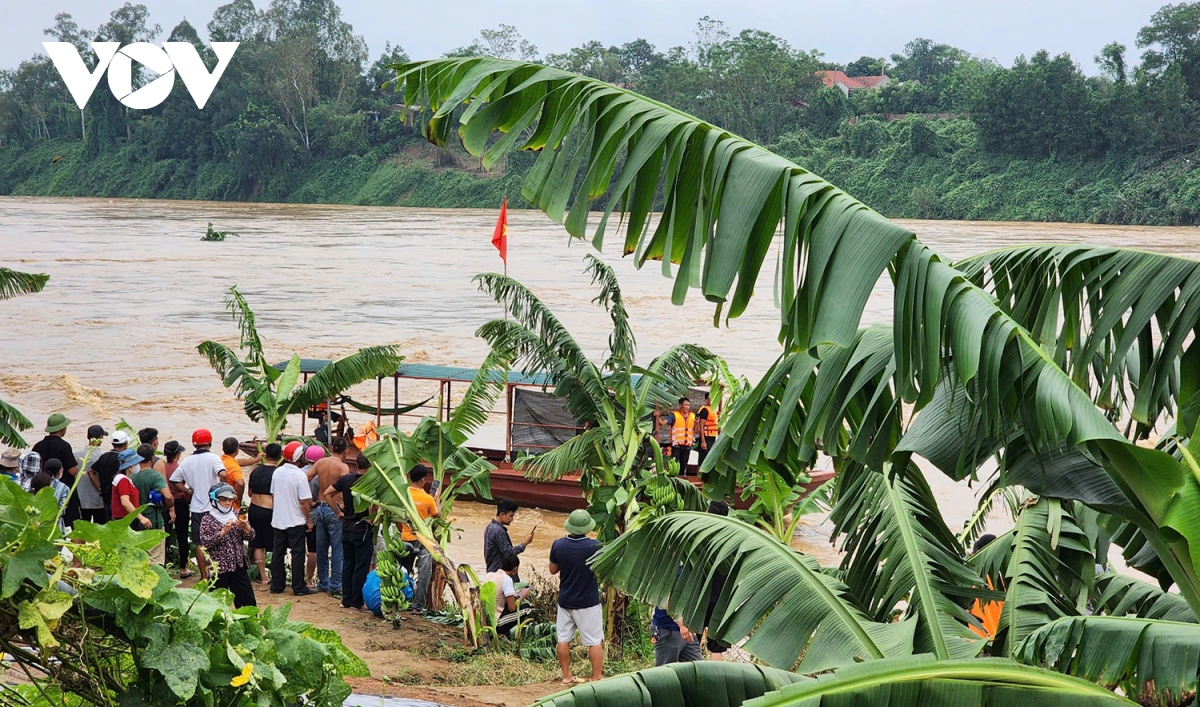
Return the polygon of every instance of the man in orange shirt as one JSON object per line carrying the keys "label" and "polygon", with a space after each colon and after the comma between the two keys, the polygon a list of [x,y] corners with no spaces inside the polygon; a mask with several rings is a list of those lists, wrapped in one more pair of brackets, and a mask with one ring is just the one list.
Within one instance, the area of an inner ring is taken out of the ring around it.
{"label": "man in orange shirt", "polygon": [[[226,471],[226,483],[233,487],[236,494],[234,501],[234,509],[240,508],[245,488],[245,480],[241,465],[236,458],[239,450],[239,442],[236,438],[230,437],[223,440],[221,461]],[[261,460],[261,455],[247,461],[248,464],[254,464]]]}
{"label": "man in orange shirt", "polygon": [[[433,568],[432,557],[427,548],[418,541],[417,537],[407,525],[401,524],[402,537],[409,552],[405,559],[405,566],[411,574],[414,563],[417,574],[412,605],[413,611],[423,611],[425,607]],[[408,491],[421,519],[429,519],[439,513],[435,500],[427,491],[433,479],[428,467],[418,464],[409,473],[410,484]]]}

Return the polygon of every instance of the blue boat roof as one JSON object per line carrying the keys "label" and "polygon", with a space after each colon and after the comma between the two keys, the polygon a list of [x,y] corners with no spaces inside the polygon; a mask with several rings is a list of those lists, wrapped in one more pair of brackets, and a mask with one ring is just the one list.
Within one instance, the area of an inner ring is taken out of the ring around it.
{"label": "blue boat roof", "polygon": [[[473,368],[413,363],[401,363],[396,374],[400,378],[435,380],[446,380],[460,382],[472,382],[479,371]],[[544,374],[530,375],[515,371],[509,371],[508,384],[518,385],[545,386],[553,384]],[[315,374],[331,362],[327,359],[314,359],[302,358],[301,363],[301,373]],[[287,366],[287,361],[275,364],[275,368],[282,370]]]}

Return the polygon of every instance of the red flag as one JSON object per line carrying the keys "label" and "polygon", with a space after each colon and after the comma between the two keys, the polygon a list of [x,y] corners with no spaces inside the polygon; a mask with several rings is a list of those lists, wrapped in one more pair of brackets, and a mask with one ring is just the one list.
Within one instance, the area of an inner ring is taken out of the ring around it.
{"label": "red flag", "polygon": [[503,201],[498,220],[496,224],[491,242],[498,250],[501,258],[506,266],[507,260],[507,235],[508,231],[507,220],[507,197],[505,196]]}

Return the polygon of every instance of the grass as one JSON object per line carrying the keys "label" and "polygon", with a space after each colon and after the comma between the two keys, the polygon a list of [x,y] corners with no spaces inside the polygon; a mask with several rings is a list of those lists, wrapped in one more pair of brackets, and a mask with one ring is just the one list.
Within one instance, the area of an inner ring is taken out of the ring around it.
{"label": "grass", "polygon": [[[501,686],[517,686],[547,682],[562,679],[557,661],[526,661],[510,653],[481,651],[476,653],[466,653],[458,660],[445,656],[449,661],[444,674],[433,676],[432,684],[453,687],[496,685]],[[653,661],[621,659],[610,662],[606,660],[604,669],[605,675],[614,675],[652,667]],[[574,675],[587,676],[592,672],[585,649],[576,645],[572,651],[572,671]],[[392,682],[415,686],[431,684],[429,679],[408,669],[404,669],[399,673],[389,677]]]}

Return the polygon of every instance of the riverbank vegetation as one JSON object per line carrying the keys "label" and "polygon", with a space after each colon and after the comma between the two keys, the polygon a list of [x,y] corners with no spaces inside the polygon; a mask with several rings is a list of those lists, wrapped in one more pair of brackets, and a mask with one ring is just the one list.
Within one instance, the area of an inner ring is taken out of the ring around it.
{"label": "riverbank vegetation", "polygon": [[0,478],[0,651],[29,681],[18,685],[0,684],[0,702],[7,705],[81,704],[110,707],[119,704],[163,705],[210,704],[245,706],[306,704],[339,707],[351,691],[341,676],[362,673],[363,663],[343,648],[335,632],[313,631],[311,625],[288,620],[288,609],[231,609],[232,595],[224,589],[182,587],[161,567],[151,565],[147,550],[166,538],[162,530],[134,531],[130,526],[137,514],[101,525],[80,521],[65,535],[59,523],[62,511],[51,487],[31,495],[7,477]]}
{"label": "riverbank vegetation", "polygon": [[[449,58],[398,66],[408,105],[424,107],[416,121],[433,140],[451,140],[455,122],[466,147],[487,162],[512,149],[544,144],[522,192],[575,237],[603,246],[611,210],[620,214],[623,248],[638,266],[659,258],[677,283],[676,305],[696,286],[728,318],[745,312],[769,247],[783,228],[777,292],[783,350],[772,370],[738,399],[702,469],[708,494],[723,494],[747,466],[764,467],[790,484],[824,452],[838,471],[831,518],[846,555],[838,568],[828,568],[739,519],[685,511],[670,512],[609,542],[591,566],[614,587],[741,647],[782,674],[756,666],[667,666],[579,687],[546,699],[545,704],[685,703],[701,690],[719,705],[839,704],[857,699],[912,706],[940,700],[957,704],[1192,704],[1200,675],[1197,653],[1183,650],[1200,636],[1200,533],[1194,512],[1200,497],[1199,347],[1187,337],[1200,322],[1200,262],[1130,249],[1046,245],[1013,247],[950,264],[906,230],[800,166],[710,124],[606,83],[513,61]],[[917,459],[961,482],[979,479],[1020,493],[1015,528],[970,552],[944,521]],[[862,328],[863,312],[876,282],[886,272],[894,284],[894,323]],[[1110,545],[1121,547],[1126,562],[1157,580],[1157,585],[1103,570]],[[614,196],[593,230],[581,217],[604,195]],[[645,220],[657,193],[668,205],[657,225]]]}
{"label": "riverbank vegetation", "polygon": [[[1074,58],[1047,49],[1008,66],[920,37],[890,56],[864,57],[844,65],[831,63],[816,49],[800,49],[772,33],[749,29],[732,36],[718,19],[701,18],[692,44],[662,50],[639,38],[611,47],[593,41],[539,61],[637,91],[765,145],[859,195],[865,203],[889,217],[1081,221],[1158,224],[1200,224],[1200,178],[1194,173],[1200,136],[1200,42],[1190,28],[1200,22],[1200,2],[1163,7],[1138,34],[1139,62],[1130,48],[1096,38],[1100,76],[1085,76]],[[526,153],[510,153],[485,171],[458,146],[433,149],[409,126],[388,65],[408,58],[401,46],[389,44],[373,56],[332,0],[254,5],[253,0],[236,0],[218,8],[208,23],[206,40],[242,43],[204,110],[198,110],[181,84],[160,107],[129,112],[102,86],[79,111],[46,56],[36,56],[0,74],[0,194],[199,199],[493,208],[505,197],[520,206],[520,186],[534,160]],[[148,23],[146,7],[127,3],[95,30],[80,28],[68,14],[59,15],[47,38],[74,43],[89,63],[91,40],[192,42],[212,62],[196,28],[184,20],[169,31]],[[512,26],[502,25],[447,55],[538,59],[538,49]],[[820,71],[841,70],[851,77],[884,73],[892,80],[876,90],[843,91],[823,85]]]}

